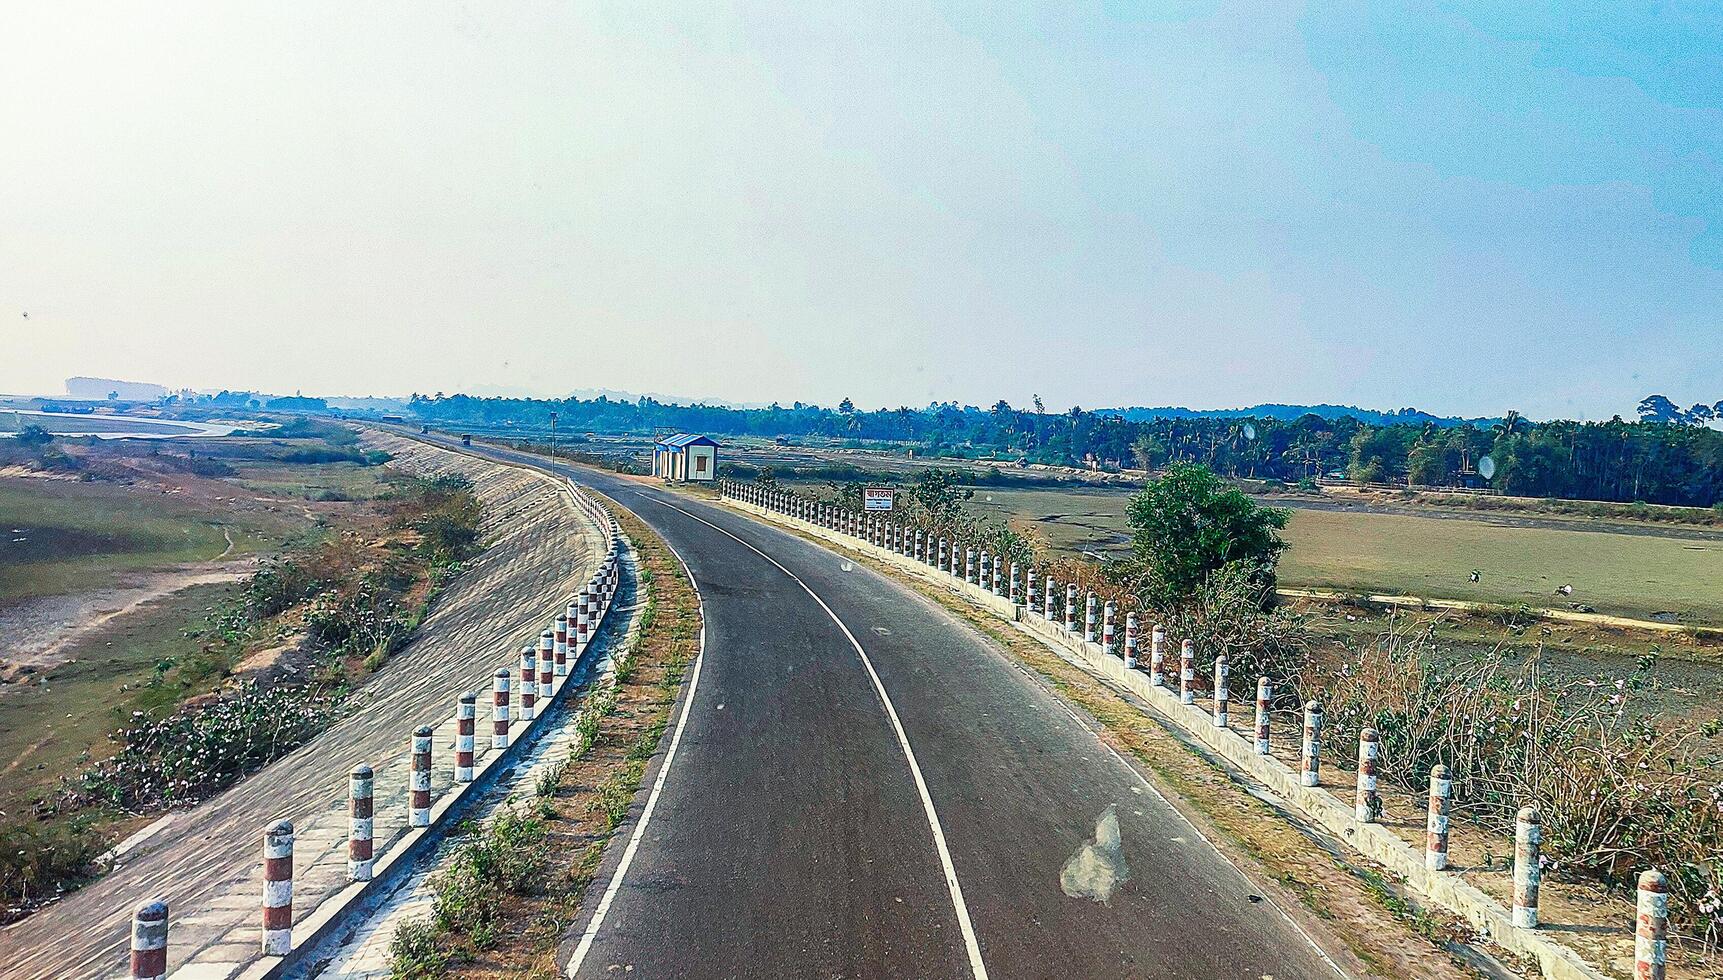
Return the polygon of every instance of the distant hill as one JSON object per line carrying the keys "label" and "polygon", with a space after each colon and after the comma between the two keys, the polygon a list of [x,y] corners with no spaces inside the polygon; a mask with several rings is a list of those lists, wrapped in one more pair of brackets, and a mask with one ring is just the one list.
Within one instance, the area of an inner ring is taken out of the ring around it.
{"label": "distant hill", "polygon": [[1458,426],[1469,422],[1491,424],[1496,419],[1470,419],[1436,416],[1409,407],[1387,412],[1350,406],[1326,404],[1311,405],[1262,404],[1239,409],[1194,410],[1182,407],[1131,407],[1120,409],[1098,409],[1095,413],[1112,415],[1134,421],[1186,418],[1269,418],[1289,422],[1310,413],[1329,420],[1350,417],[1366,423],[1380,425],[1433,423],[1439,426]]}

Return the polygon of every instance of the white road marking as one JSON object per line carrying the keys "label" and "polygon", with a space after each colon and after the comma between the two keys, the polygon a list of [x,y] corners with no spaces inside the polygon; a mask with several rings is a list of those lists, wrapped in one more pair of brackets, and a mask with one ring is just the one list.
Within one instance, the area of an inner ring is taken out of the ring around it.
{"label": "white road marking", "polygon": [[699,638],[699,644],[686,700],[664,760],[656,777],[645,807],[615,872],[565,970],[567,976],[574,977],[584,962],[627,873],[653,815],[677,752],[694,705],[705,656],[706,634],[704,600],[697,581],[680,554],[666,541],[666,546],[681,564],[698,599],[702,623]]}
{"label": "white road marking", "polygon": [[981,956],[975,931],[949,851],[944,833],[921,771],[895,707],[865,650],[848,627],[816,592],[792,572],[765,552],[731,532],[693,513],[654,496],[654,501],[679,512],[716,530],[764,558],[803,588],[826,613],[851,643],[869,676],[893,728],[920,797],[963,936],[974,980],[987,980],[988,975]]}

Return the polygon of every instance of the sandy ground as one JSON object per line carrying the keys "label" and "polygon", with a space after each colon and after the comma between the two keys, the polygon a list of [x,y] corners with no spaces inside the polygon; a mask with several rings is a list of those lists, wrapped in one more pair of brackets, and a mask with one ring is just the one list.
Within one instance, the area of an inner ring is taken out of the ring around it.
{"label": "sandy ground", "polygon": [[23,675],[44,670],[61,663],[74,643],[152,601],[193,586],[236,581],[249,575],[257,566],[254,556],[241,559],[181,566],[160,570],[124,573],[112,587],[71,594],[42,597],[0,607],[0,636],[5,636],[5,647],[0,652],[0,681],[12,682]]}

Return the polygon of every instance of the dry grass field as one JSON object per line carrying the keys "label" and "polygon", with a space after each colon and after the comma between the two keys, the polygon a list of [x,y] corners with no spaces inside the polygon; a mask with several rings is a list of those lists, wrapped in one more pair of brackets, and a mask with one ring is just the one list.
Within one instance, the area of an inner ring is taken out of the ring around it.
{"label": "dry grass field", "polygon": [[[1294,509],[1285,536],[1291,545],[1282,561],[1282,585],[1564,608],[1576,603],[1606,614],[1723,626],[1723,537],[1676,536],[1648,524],[1641,533],[1524,526],[1483,513],[1419,516],[1354,509],[1333,511]],[[1126,492],[1091,490],[1022,490],[981,488],[969,505],[979,511],[1003,516],[1060,552],[1117,550],[1127,542]],[[1556,593],[1563,584],[1573,587],[1571,596]],[[1475,569],[1481,580],[1469,581]]]}

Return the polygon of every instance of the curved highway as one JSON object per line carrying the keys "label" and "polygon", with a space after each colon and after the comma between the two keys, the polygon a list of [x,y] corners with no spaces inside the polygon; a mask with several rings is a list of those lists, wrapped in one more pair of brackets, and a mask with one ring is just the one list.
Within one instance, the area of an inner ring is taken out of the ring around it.
{"label": "curved highway", "polygon": [[499,449],[475,447],[475,452],[555,470],[608,494],[653,526],[683,556],[703,596],[707,644],[649,778],[650,821],[638,825],[645,798],[607,853],[563,956],[575,977],[1139,977],[1316,978],[1340,975],[1330,960],[1130,767],[1061,704],[969,628],[907,587],[781,530],[654,485]]}

